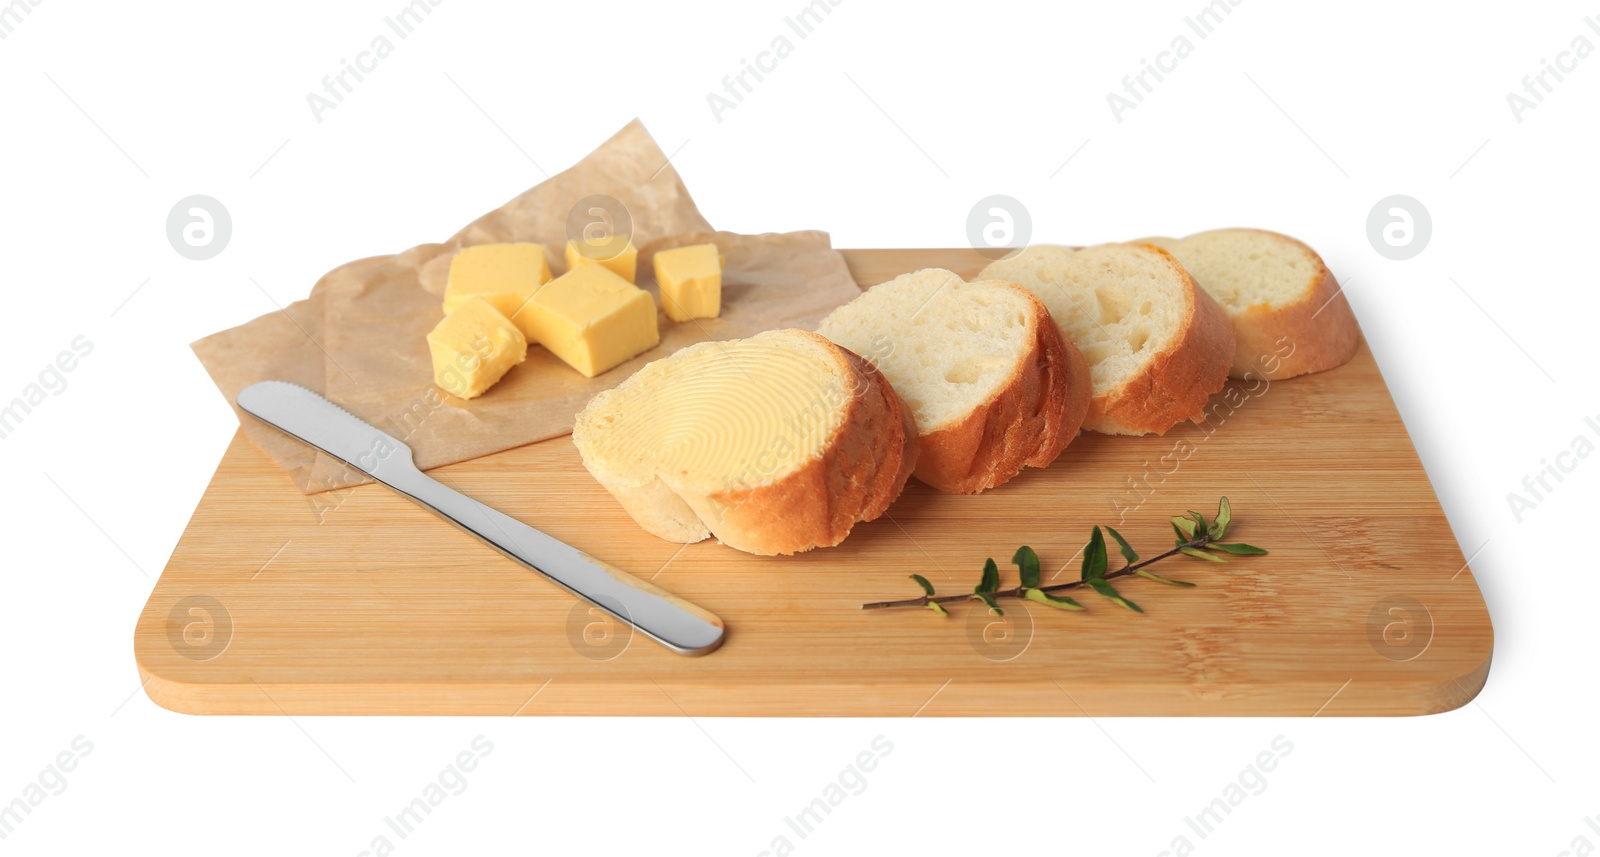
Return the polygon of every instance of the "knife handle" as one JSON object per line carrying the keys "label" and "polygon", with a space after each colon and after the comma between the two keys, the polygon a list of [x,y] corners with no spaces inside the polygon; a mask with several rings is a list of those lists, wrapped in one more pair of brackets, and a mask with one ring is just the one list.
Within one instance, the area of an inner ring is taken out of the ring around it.
{"label": "knife handle", "polygon": [[725,631],[722,621],[712,613],[652,585],[444,485],[411,466],[408,456],[393,456],[369,473],[379,480],[566,589],[680,655],[697,656],[712,652],[721,644]]}

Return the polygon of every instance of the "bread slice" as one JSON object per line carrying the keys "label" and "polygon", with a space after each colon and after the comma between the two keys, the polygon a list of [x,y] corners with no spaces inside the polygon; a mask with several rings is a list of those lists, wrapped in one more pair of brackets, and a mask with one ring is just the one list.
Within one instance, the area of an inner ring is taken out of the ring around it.
{"label": "bread slice", "polygon": [[1353,357],[1361,334],[1348,302],[1322,259],[1308,246],[1292,238],[1266,230],[1231,228],[1198,233],[1183,239],[1157,238],[1144,240],[1174,254],[1194,279],[1228,311],[1237,342],[1230,373],[1235,377],[1287,378],[1337,367]]}
{"label": "bread slice", "polygon": [[1037,294],[1068,340],[1076,344],[1090,365],[1092,392],[1084,427],[1098,432],[1125,435],[1160,434],[1186,419],[1201,421],[1208,398],[1225,385],[1236,343],[1225,311],[1203,291],[1170,254],[1154,246],[1138,244],[1107,244],[1080,249],[1037,245],[986,266],[980,276],[1016,282]]}
{"label": "bread slice", "polygon": [[914,476],[935,488],[953,493],[976,493],[1010,480],[1025,466],[1049,466],[1076,435],[1089,406],[1089,367],[1073,345],[1065,343],[1044,305],[1027,289],[1001,280],[966,282],[950,270],[925,269],[876,285],[822,320],[817,332],[861,356],[881,370],[916,418],[919,451]]}
{"label": "bread slice", "polygon": [[861,358],[814,333],[791,329],[764,332],[748,339],[698,343],[650,363],[615,388],[597,394],[577,416],[572,438],[587,469],[646,531],[672,542],[695,542],[712,535],[737,550],[764,555],[788,554],[840,543],[857,522],[876,519],[900,493],[913,468],[917,451],[911,414],[879,372]]}

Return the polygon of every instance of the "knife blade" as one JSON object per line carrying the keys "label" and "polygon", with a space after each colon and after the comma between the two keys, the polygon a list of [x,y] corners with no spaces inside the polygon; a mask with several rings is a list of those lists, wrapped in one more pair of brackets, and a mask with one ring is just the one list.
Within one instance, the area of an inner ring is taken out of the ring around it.
{"label": "knife blade", "polygon": [[678,654],[695,657],[715,650],[723,641],[725,628],[719,617],[460,493],[427,476],[415,466],[411,449],[403,442],[370,425],[312,391],[285,381],[261,381],[242,390],[235,401],[242,410],[363,472],[493,546],[498,550]]}

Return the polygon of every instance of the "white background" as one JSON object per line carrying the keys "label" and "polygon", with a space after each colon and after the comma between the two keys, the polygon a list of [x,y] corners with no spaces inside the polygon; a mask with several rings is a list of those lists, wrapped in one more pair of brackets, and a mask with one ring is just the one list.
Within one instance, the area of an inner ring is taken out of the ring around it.
{"label": "white background", "polygon": [[[0,221],[6,258],[0,401],[16,396],[77,335],[95,344],[69,381],[1,442],[5,594],[0,599],[0,803],[19,795],[80,734],[94,750],[0,846],[11,852],[357,853],[478,734],[494,750],[398,853],[759,853],[878,734],[894,751],[797,851],[842,854],[1040,849],[1056,853],[1157,854],[1188,832],[1197,853],[1562,853],[1600,810],[1594,671],[1600,460],[1586,460],[1518,523],[1506,499],[1600,414],[1594,369],[1596,153],[1600,56],[1588,57],[1518,122],[1505,97],[1589,28],[1596,4],[1243,3],[1135,109],[1115,121],[1105,96],[1181,33],[1203,0],[1131,4],[892,4],[845,0],[735,109],[715,119],[705,97],[781,32],[802,3],[500,4],[447,0],[335,110],[315,122],[305,96],[368,44],[402,2],[95,3],[43,0],[0,43]],[[743,232],[826,228],[838,247],[963,246],[968,209],[984,195],[1009,193],[1030,208],[1035,240],[1084,243],[1231,225],[1269,226],[1314,243],[1342,281],[1494,617],[1497,651],[1486,691],[1458,712],[1413,719],[886,720],[203,718],[165,712],[138,692],[132,625],[235,428],[235,420],[186,344],[304,296],[319,274],[345,261],[436,240],[579,158],[636,115],[648,125],[716,227]],[[163,222],[177,199],[203,192],[233,214],[233,240],[215,260],[187,261],[167,244]],[[1388,261],[1367,243],[1367,212],[1389,194],[1411,194],[1432,212],[1433,239],[1415,260]],[[1204,841],[1183,826],[1280,734],[1295,748],[1254,794]]]}

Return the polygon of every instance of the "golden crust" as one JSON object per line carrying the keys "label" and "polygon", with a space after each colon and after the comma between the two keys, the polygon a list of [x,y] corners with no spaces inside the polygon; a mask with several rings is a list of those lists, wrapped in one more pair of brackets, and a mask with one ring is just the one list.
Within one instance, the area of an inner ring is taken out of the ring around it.
{"label": "golden crust", "polygon": [[1268,230],[1242,227],[1212,230],[1180,239],[1161,237],[1137,241],[1173,251],[1185,242],[1223,233],[1252,233],[1295,246],[1315,267],[1297,300],[1281,306],[1259,305],[1238,309],[1225,307],[1235,331],[1236,347],[1229,375],[1236,378],[1261,377],[1277,380],[1334,368],[1350,360],[1359,346],[1360,330],[1346,298],[1323,260],[1311,247],[1292,237]]}
{"label": "golden crust", "polygon": [[1003,283],[1026,297],[1034,310],[1030,315],[1028,337],[1033,341],[1011,378],[985,403],[955,423],[920,437],[915,477],[937,489],[953,493],[978,493],[1014,478],[1024,466],[1047,467],[1075,437],[1087,411],[1090,386],[1088,365],[1075,346],[1065,340],[1042,302],[1031,291],[1012,283]]}
{"label": "golden crust", "polygon": [[709,499],[720,512],[720,520],[707,526],[723,543],[746,552],[763,555],[781,555],[840,544],[857,522],[875,520],[899,496],[917,461],[916,430],[912,414],[879,371],[862,358],[813,332],[795,331],[826,345],[839,360],[840,377],[848,380],[844,392],[846,415],[820,457],[771,484],[713,495]]}
{"label": "golden crust", "polygon": [[1308,246],[1294,238],[1265,230],[1245,230],[1265,234],[1296,245],[1315,263],[1315,270],[1303,296],[1293,303],[1275,308],[1263,305],[1247,308],[1231,315],[1237,343],[1230,374],[1237,378],[1260,377],[1276,380],[1327,370],[1345,364],[1355,355],[1360,337],[1360,330],[1352,311],[1336,280],[1318,254]]}
{"label": "golden crust", "polygon": [[1084,427],[1101,433],[1130,435],[1161,434],[1184,420],[1202,421],[1207,400],[1226,385],[1235,348],[1234,331],[1226,310],[1198,285],[1169,252],[1153,244],[1138,245],[1160,253],[1183,280],[1188,309],[1176,343],[1149,361],[1140,371],[1115,390],[1091,399]]}

